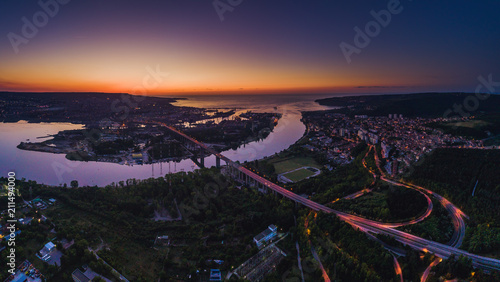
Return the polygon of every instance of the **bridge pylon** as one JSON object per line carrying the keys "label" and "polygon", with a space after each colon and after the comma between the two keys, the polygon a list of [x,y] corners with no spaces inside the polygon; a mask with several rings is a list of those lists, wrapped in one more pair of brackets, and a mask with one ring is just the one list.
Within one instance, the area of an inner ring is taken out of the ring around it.
{"label": "bridge pylon", "polygon": [[216,168],[219,169],[220,167],[220,159],[217,155],[216,157]]}

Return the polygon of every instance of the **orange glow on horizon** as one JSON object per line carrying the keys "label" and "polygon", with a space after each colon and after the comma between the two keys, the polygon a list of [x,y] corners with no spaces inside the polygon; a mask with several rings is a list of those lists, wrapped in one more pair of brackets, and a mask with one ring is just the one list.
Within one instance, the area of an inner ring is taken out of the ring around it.
{"label": "orange glow on horizon", "polygon": [[144,87],[139,83],[134,86],[130,84],[126,86],[121,84],[109,84],[104,82],[94,83],[88,83],[77,81],[66,81],[63,83],[34,83],[26,84],[14,82],[0,82],[0,91],[25,92],[82,92],[117,93],[126,93],[138,95],[173,95],[177,94],[188,95],[196,95],[233,94],[318,94],[345,93],[388,92],[379,90],[372,91],[362,88],[352,86],[308,87],[240,87],[237,88],[233,87],[196,88],[198,87],[159,88],[143,91]]}
{"label": "orange glow on horizon", "polygon": [[[222,52],[216,48],[203,46],[172,46],[167,51],[158,47],[125,45],[119,48],[115,47],[116,43],[106,42],[90,43],[84,47],[77,41],[60,43],[69,49],[53,49],[28,50],[15,57],[4,57],[0,73],[0,91],[65,92],[97,92],[141,94],[153,95],[190,94],[263,94],[286,93],[355,93],[396,91],[421,84],[412,77],[396,77],[391,75],[389,81],[385,72],[374,73],[361,67],[347,68],[342,64],[336,65],[326,61],[314,65],[305,58],[290,59],[274,57],[269,54],[250,54],[244,57],[236,51]],[[155,87],[144,87],[144,80],[150,73],[147,68],[169,74],[160,80],[149,79],[147,83]]]}

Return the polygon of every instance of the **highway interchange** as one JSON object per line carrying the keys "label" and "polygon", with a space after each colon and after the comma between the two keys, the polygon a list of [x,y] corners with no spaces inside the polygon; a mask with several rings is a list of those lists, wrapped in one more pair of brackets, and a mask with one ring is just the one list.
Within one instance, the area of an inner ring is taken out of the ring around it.
{"label": "highway interchange", "polygon": [[[360,230],[374,234],[381,234],[393,237],[396,240],[416,250],[432,253],[441,258],[446,259],[453,255],[457,257],[461,255],[471,259],[473,266],[479,268],[487,270],[500,270],[500,260],[485,257],[477,255],[458,249],[462,242],[465,234],[465,223],[463,218],[467,216],[464,213],[445,198],[425,188],[407,183],[403,183],[388,179],[382,176],[380,179],[389,183],[417,190],[421,192],[432,196],[439,200],[442,205],[449,211],[452,216],[455,228],[455,232],[452,239],[448,245],[434,242],[393,228],[402,225],[377,222],[335,210],[300,196],[272,182],[224,156],[209,147],[203,143],[196,140],[179,131],[173,127],[160,123],[175,133],[199,146],[208,152],[225,161],[227,165],[237,170],[258,182],[265,187],[295,202],[303,205],[315,211],[335,214],[342,220]],[[424,218],[419,217],[421,221]],[[416,223],[417,222],[412,222],[407,224]]]}

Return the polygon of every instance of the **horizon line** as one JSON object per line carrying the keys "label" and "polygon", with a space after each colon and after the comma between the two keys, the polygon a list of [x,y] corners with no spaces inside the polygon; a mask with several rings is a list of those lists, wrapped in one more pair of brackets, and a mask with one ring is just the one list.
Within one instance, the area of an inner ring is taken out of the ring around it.
{"label": "horizon line", "polygon": [[[0,93],[16,93],[61,94],[67,93],[68,94],[125,94],[135,96],[149,96],[147,97],[169,96],[169,98],[175,98],[174,95],[189,96],[231,96],[270,95],[320,95],[346,95],[353,96],[360,95],[358,96],[375,95],[401,95],[424,94],[475,94],[475,92],[469,91],[434,91],[412,92],[396,92],[392,93],[388,92],[387,93],[367,92],[360,93],[356,92],[342,92],[320,93],[299,93],[293,92],[283,93],[284,92],[277,93],[261,92],[251,93],[235,93],[231,92],[215,93],[212,92],[208,93],[204,92],[200,93],[159,93],[137,94],[122,92],[111,92],[89,91],[20,91],[0,90]],[[494,93],[480,93],[481,94],[488,94],[499,95],[500,92]]]}

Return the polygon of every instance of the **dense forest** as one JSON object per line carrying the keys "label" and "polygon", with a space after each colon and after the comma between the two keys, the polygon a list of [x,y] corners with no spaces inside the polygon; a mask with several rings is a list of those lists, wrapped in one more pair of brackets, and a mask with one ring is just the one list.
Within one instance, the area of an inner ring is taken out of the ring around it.
{"label": "dense forest", "polygon": [[396,186],[391,186],[380,183],[374,191],[356,199],[342,199],[331,205],[334,209],[360,215],[367,218],[387,222],[395,222],[407,220],[415,218],[424,213],[427,208],[427,202],[425,197],[417,191]]}
{"label": "dense forest", "polygon": [[437,200],[433,200],[433,209],[429,217],[428,217],[423,221],[416,224],[405,226],[397,228],[405,232],[411,233],[423,238],[442,243],[448,243],[452,237],[454,231],[453,228],[452,220],[449,213]]}
{"label": "dense forest", "polygon": [[[320,105],[343,107],[340,109],[331,111],[354,115],[387,116],[390,114],[401,114],[406,117],[442,117],[446,114],[448,110],[453,110],[453,104],[462,105],[468,96],[475,96],[475,93],[421,93],[417,94],[374,95],[337,97],[316,100]],[[479,113],[483,112],[490,113],[498,113],[500,110],[500,95],[489,95],[482,94],[487,99],[482,99],[473,113]],[[447,116],[452,117],[461,117],[458,112],[452,112]]]}
{"label": "dense forest", "polygon": [[[94,260],[82,250],[89,246],[97,247],[103,242],[107,247],[98,252],[102,258],[121,273],[135,281],[150,281],[159,277],[166,279],[180,275],[197,275],[196,269],[214,267],[227,269],[240,264],[257,252],[252,238],[273,223],[285,232],[293,227],[295,206],[292,202],[245,188],[238,189],[215,169],[203,169],[193,173],[168,175],[157,179],[137,180],[132,179],[103,187],[85,187],[75,188],[49,187],[31,182],[23,182],[19,184],[22,195],[29,195],[29,187],[32,186],[32,194],[45,198],[56,198],[59,204],[44,211],[54,225],[59,239],[73,239],[84,247],[75,250],[71,248],[62,268],[48,273],[56,278],[63,280],[80,264],[89,263]],[[173,214],[178,210],[171,205],[177,205],[182,220],[160,221],[153,221],[155,211],[164,207]],[[171,247],[153,250],[155,238],[159,235],[169,235]],[[223,260],[222,265],[214,265],[209,260]],[[43,235],[38,241],[42,242],[48,239]],[[77,255],[70,255],[76,251]]]}
{"label": "dense forest", "polygon": [[409,181],[423,186],[445,197],[459,207],[468,215],[470,219],[467,225],[467,234],[462,248],[477,253],[488,253],[500,249],[500,215],[498,211],[500,207],[500,163],[500,151],[494,150],[450,149],[437,149],[414,167],[406,177]]}

